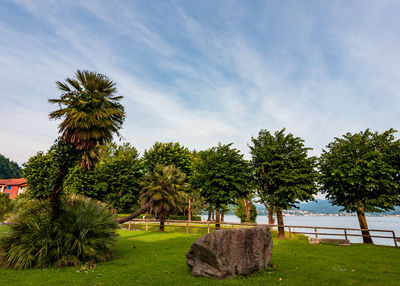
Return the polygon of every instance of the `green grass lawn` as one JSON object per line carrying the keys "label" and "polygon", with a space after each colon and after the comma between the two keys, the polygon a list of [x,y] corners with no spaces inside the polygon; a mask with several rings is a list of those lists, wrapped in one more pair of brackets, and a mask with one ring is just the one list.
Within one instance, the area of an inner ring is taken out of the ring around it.
{"label": "green grass lawn", "polygon": [[[272,268],[256,273],[248,277],[238,277],[231,279],[219,281],[204,277],[192,277],[190,269],[186,264],[185,254],[194,240],[198,238],[207,229],[197,230],[197,233],[185,234],[185,228],[170,228],[170,233],[119,230],[121,236],[115,249],[116,257],[113,261],[97,264],[95,268],[87,270],[86,267],[71,267],[59,269],[49,268],[18,271],[0,268],[0,285],[216,285],[348,285],[400,285],[400,248],[361,245],[339,246],[330,244],[310,245],[304,238],[299,236],[294,240],[274,240],[274,246],[272,260]],[[6,226],[0,226],[0,234],[6,231]]]}

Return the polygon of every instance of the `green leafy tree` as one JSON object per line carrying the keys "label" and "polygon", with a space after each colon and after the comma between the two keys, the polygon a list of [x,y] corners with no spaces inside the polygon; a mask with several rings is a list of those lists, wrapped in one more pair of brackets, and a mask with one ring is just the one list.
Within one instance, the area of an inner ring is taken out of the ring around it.
{"label": "green leafy tree", "polygon": [[18,164],[9,160],[9,159],[4,156],[0,154],[0,179],[20,178],[22,175],[22,171]]}
{"label": "green leafy tree", "polygon": [[232,144],[223,145],[219,143],[218,146],[204,151],[199,152],[200,160],[197,167],[196,176],[193,181],[195,185],[200,191],[206,202],[215,206],[216,212],[216,228],[220,229],[220,210],[222,206],[235,203],[236,199],[247,196],[250,180],[250,171],[247,161],[243,159],[243,155],[236,149],[231,147]]}
{"label": "green leafy tree", "polygon": [[49,198],[51,191],[53,188],[55,179],[57,175],[56,170],[54,154],[51,151],[46,153],[40,152],[33,156],[29,158],[29,160],[23,164],[23,175],[27,180],[27,194],[34,198],[44,199]]}
{"label": "green leafy tree", "polygon": [[69,168],[74,165],[68,165],[70,156],[78,156],[74,152],[66,153],[65,145],[70,144],[79,152],[79,156],[81,160],[81,165],[84,170],[89,170],[98,160],[97,146],[103,144],[111,142],[114,134],[119,135],[119,130],[124,122],[125,116],[124,108],[119,102],[123,97],[116,95],[117,90],[114,82],[104,75],[94,72],[77,70],[74,78],[67,78],[65,83],[57,81],[57,86],[62,93],[59,99],[49,99],[50,103],[56,104],[61,108],[49,114],[50,119],[62,120],[59,126],[59,130],[64,147],[57,149],[61,156],[57,157],[59,161],[59,173],[50,197],[50,203],[52,211],[52,217],[55,218],[59,216],[59,199],[63,185],[63,181],[68,172]]}
{"label": "green leafy tree", "polygon": [[160,142],[156,142],[149,150],[145,150],[143,157],[145,167],[147,171],[153,171],[158,163],[165,166],[173,165],[186,175],[187,180],[191,176],[192,170],[192,160],[190,151],[185,147],[177,143],[170,142],[166,143]]}
{"label": "green leafy tree", "polygon": [[[278,225],[284,225],[283,219],[282,210],[289,209],[295,207],[296,202],[312,200],[317,191],[316,181],[318,175],[316,169],[316,157],[309,157],[307,153],[311,149],[305,147],[302,139],[289,134],[285,135],[285,128],[272,134],[268,131],[264,130],[260,131],[257,138],[252,137],[252,146],[249,146],[252,157],[251,163],[253,168],[255,181],[257,182],[257,192],[262,202],[267,206],[274,206],[277,215]],[[284,227],[278,227],[279,233],[278,238],[285,238]]]}
{"label": "green leafy tree", "polygon": [[164,224],[166,217],[170,214],[174,214],[176,211],[181,210],[186,198],[184,190],[188,187],[186,181],[186,175],[173,165],[167,166],[156,164],[153,171],[148,172],[147,176],[143,184],[143,190],[141,196],[144,205],[147,205],[150,213],[160,220],[160,231],[164,231]]}
{"label": "green leafy tree", "polygon": [[70,172],[66,180],[65,185],[66,191],[83,194],[101,201],[112,207],[118,211],[131,211],[138,201],[142,187],[141,186],[144,176],[144,170],[142,161],[140,160],[138,151],[128,143],[118,146],[114,142],[103,147],[101,159],[94,169],[87,172],[82,172],[80,166],[76,165]]}
{"label": "green leafy tree", "polygon": [[[400,158],[400,141],[395,139],[393,134],[397,131],[391,129],[382,133],[373,132],[368,129],[364,131],[354,134],[348,133],[330,143],[322,153],[319,160],[319,165],[321,174],[320,178],[321,190],[334,205],[342,206],[344,210],[351,212],[356,212],[361,229],[368,229],[365,212],[380,212],[390,210],[395,206],[400,204],[400,193],[399,182],[400,170],[399,166]],[[373,243],[369,231],[362,231],[364,243]]]}

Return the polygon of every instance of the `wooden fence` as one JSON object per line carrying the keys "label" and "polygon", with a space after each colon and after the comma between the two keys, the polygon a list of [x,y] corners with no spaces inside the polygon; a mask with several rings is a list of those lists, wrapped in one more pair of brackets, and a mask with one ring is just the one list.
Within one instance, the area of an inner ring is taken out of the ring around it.
{"label": "wooden fence", "polygon": [[[362,231],[369,231],[372,238],[376,238],[389,239],[393,241],[395,247],[398,247],[398,242],[400,242],[400,238],[396,236],[394,230],[363,229],[349,228],[323,227],[309,226],[279,225],[270,225],[271,228],[284,227],[288,233],[291,240],[292,235],[299,234],[312,235],[318,240],[320,236],[336,236],[343,237],[347,242],[349,237],[363,237]],[[198,228],[204,229],[206,226],[208,233],[215,228],[215,221],[195,221],[173,220],[165,220],[165,227],[168,231],[170,227],[182,227],[186,228],[186,233],[189,233],[190,228]],[[149,219],[134,219],[125,223],[128,224],[128,228],[130,231],[133,225],[138,224],[145,225],[145,230],[148,231],[150,225],[158,224],[159,220]],[[234,228],[239,226],[242,227],[248,227],[261,226],[266,224],[248,223],[220,222],[222,228]],[[370,233],[375,232],[382,233],[382,235],[375,235]],[[328,230],[336,230],[340,232],[325,232]],[[305,229],[307,231],[302,231],[301,229]],[[354,232],[359,232],[362,234],[354,233]]]}

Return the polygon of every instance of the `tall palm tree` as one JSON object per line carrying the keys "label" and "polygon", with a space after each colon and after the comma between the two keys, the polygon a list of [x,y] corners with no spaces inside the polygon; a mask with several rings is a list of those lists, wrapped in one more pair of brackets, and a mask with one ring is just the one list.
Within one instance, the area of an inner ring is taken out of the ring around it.
{"label": "tall palm tree", "polygon": [[[66,78],[65,83],[58,81],[56,83],[58,88],[62,93],[59,99],[49,99],[49,103],[54,103],[59,105],[59,109],[54,111],[49,114],[50,119],[62,120],[59,126],[60,137],[64,143],[72,145],[77,150],[81,153],[81,166],[83,170],[88,170],[92,168],[98,159],[97,148],[98,144],[103,144],[111,142],[114,134],[119,135],[119,130],[124,122],[125,116],[124,107],[118,102],[124,97],[116,95],[117,91],[116,84],[106,76],[98,73],[85,70],[79,70],[75,73],[74,78]],[[50,199],[53,217],[57,217],[59,212],[59,196],[62,189],[62,184],[65,177],[67,175],[69,166],[61,163],[59,173],[53,190]]]}
{"label": "tall palm tree", "polygon": [[173,165],[165,166],[157,164],[154,171],[148,173],[147,179],[143,183],[144,187],[141,196],[143,201],[143,205],[147,206],[150,213],[160,220],[160,231],[164,231],[164,224],[166,217],[170,214],[182,209],[186,199],[186,194],[184,191],[187,186],[185,182],[186,175]]}

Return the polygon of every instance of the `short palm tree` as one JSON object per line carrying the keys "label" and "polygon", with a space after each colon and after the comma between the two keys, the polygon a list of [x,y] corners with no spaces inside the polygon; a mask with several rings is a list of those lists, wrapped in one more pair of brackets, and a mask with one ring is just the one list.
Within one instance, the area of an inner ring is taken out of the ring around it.
{"label": "short palm tree", "polygon": [[[49,99],[49,103],[54,103],[59,105],[59,109],[49,114],[50,119],[63,120],[59,125],[59,132],[64,143],[72,145],[75,149],[81,152],[81,165],[83,170],[91,169],[97,161],[98,157],[96,150],[98,145],[111,142],[114,134],[119,135],[119,130],[124,122],[125,116],[124,108],[119,102],[123,96],[117,96],[116,83],[111,80],[106,76],[98,73],[85,70],[78,70],[75,74],[75,78],[68,78],[63,82],[57,81],[58,88],[62,93],[59,99]],[[50,202],[52,209],[52,214],[57,217],[59,210],[59,196],[62,189],[62,184],[64,179],[68,172],[68,166],[61,164],[57,180],[50,198]]]}
{"label": "short palm tree", "polygon": [[147,179],[143,182],[143,190],[141,196],[144,205],[148,206],[148,211],[160,220],[160,231],[164,231],[164,223],[167,216],[179,210],[181,210],[186,200],[186,193],[183,191],[189,186],[185,181],[186,175],[173,165],[165,166],[158,164],[155,167],[154,171],[148,173]]}

